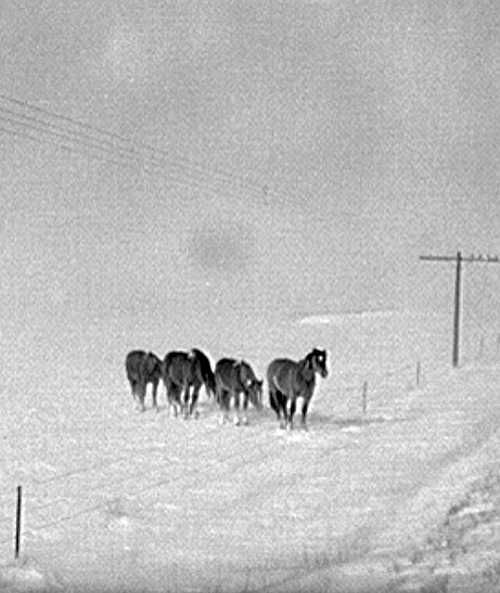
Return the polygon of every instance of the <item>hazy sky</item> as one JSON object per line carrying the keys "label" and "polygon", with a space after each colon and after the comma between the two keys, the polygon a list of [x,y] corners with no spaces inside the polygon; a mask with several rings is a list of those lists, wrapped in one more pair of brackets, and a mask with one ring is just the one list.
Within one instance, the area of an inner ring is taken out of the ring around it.
{"label": "hazy sky", "polygon": [[[3,0],[0,5],[0,196],[2,265],[0,295],[4,339],[29,331],[46,336],[70,327],[85,334],[89,325],[113,318],[125,334],[138,324],[168,327],[173,341],[234,327],[237,319],[243,332],[266,320],[304,313],[379,308],[447,308],[452,297],[453,267],[417,261],[423,253],[500,253],[499,149],[500,135],[500,9],[497,2],[462,0],[248,2]],[[477,303],[477,319],[500,303],[500,266],[468,270],[468,298]],[[50,113],[88,124],[83,128]]]}

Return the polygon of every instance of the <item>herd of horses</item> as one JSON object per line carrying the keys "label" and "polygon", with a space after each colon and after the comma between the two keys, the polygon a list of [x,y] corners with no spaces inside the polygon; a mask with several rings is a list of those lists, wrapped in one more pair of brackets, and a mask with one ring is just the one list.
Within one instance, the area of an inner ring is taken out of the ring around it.
{"label": "herd of horses", "polygon": [[[152,352],[137,350],[129,352],[126,357],[126,373],[134,400],[139,402],[141,409],[145,409],[144,403],[148,384],[152,385],[153,407],[157,409],[157,392],[160,381],[164,382],[168,404],[176,417],[180,413],[186,418],[197,415],[196,406],[200,390],[203,385],[209,398],[213,397],[222,412],[221,419],[222,424],[228,418],[232,404],[235,412],[234,424],[247,423],[246,413],[249,402],[258,410],[262,409],[263,380],[259,380],[248,361],[229,358],[223,358],[218,361],[213,371],[209,358],[200,350],[195,348],[189,351],[170,351],[162,360]],[[296,361],[286,358],[276,358],[268,365],[266,375],[270,406],[275,412],[281,428],[292,429],[298,397],[302,399],[302,425],[305,429],[308,407],[314,391],[317,374],[324,378],[328,375],[326,350],[314,348],[303,359]],[[243,408],[243,417],[239,416]]]}

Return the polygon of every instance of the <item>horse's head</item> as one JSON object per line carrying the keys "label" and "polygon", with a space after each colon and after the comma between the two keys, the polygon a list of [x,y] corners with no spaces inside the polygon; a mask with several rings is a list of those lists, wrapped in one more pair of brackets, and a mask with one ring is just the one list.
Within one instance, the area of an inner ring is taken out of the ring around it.
{"label": "horse's head", "polygon": [[263,381],[257,379],[253,370],[249,364],[246,361],[242,360],[237,363],[239,367],[240,380],[246,391],[249,397],[251,404],[258,410],[262,409],[262,403]]}
{"label": "horse's head", "polygon": [[251,404],[258,410],[262,410],[263,380],[254,379],[250,384],[247,389],[247,390]]}
{"label": "horse's head", "polygon": [[327,354],[326,350],[322,349],[314,348],[307,356],[309,367],[315,372],[319,373],[322,378],[326,378],[328,376],[327,361]]}

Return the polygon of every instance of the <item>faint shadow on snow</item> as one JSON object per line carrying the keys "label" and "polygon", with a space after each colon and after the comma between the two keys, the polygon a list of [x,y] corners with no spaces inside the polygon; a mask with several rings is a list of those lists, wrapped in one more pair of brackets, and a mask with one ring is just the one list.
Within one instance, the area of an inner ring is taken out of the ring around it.
{"label": "faint shadow on snow", "polygon": [[396,415],[384,414],[361,416],[361,415],[342,417],[335,417],[315,413],[314,416],[314,420],[318,426],[331,426],[336,427],[345,432],[359,432],[365,427],[372,425],[406,422],[410,420],[408,417],[401,415]]}
{"label": "faint shadow on snow", "polygon": [[104,504],[101,510],[101,515],[104,520],[104,524],[107,529],[113,531],[117,530],[121,531],[123,530],[127,531],[135,528],[143,523],[143,518],[141,514],[141,510],[134,500],[129,500],[125,494],[124,496],[115,497],[107,500]]}
{"label": "faint shadow on snow", "polygon": [[55,574],[43,569],[31,558],[23,558],[18,561],[3,565],[0,565],[0,592],[19,593],[56,593],[69,591]]}

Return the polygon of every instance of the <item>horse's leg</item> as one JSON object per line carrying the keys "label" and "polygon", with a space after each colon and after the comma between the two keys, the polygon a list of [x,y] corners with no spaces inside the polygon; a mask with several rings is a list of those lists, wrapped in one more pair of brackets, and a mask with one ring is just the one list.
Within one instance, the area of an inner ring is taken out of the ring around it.
{"label": "horse's leg", "polygon": [[157,397],[158,381],[159,383],[158,379],[154,379],[152,382],[152,390],[153,406],[155,409],[158,413]]}
{"label": "horse's leg", "polygon": [[[287,425],[287,399],[285,395],[281,392],[277,392],[277,398],[278,404],[283,415],[283,421],[280,420],[280,428],[284,429]],[[278,419],[280,419],[280,415],[278,412]]]}
{"label": "horse's leg", "polygon": [[[201,388],[201,383],[196,383],[193,387],[193,393],[192,391],[190,410],[190,415],[193,415],[197,402],[199,396],[199,392]],[[194,416],[197,417],[197,411]]]}
{"label": "horse's leg", "polygon": [[183,410],[183,415],[186,420],[189,416],[189,412],[190,390],[190,386],[189,382],[187,382],[184,389]]}
{"label": "horse's leg", "polygon": [[173,407],[173,386],[171,381],[168,377],[164,377],[164,381],[166,393],[166,397],[169,414],[170,415],[172,411]]}
{"label": "horse's leg", "polygon": [[241,422],[239,413],[240,409],[240,398],[241,392],[235,390],[234,395],[234,411],[235,411],[234,415],[233,422],[236,426],[240,425],[240,421]]}
{"label": "horse's leg", "polygon": [[291,397],[289,401],[289,409],[287,421],[287,427],[290,431],[293,427],[293,417],[295,413],[296,409],[296,399],[295,397]]}
{"label": "horse's leg", "polygon": [[221,412],[220,420],[219,421],[221,425],[225,423],[229,410],[229,403],[230,393],[226,390],[221,387],[219,391],[218,401]]}
{"label": "horse's leg", "polygon": [[303,428],[307,430],[306,417],[310,400],[309,399],[305,399],[303,403],[302,410],[302,424]]}
{"label": "horse's leg", "polygon": [[165,383],[167,400],[169,408],[169,414],[173,413],[174,417],[177,417],[178,411],[177,406],[180,406],[178,389],[177,387],[170,378],[167,378]]}
{"label": "horse's leg", "polygon": [[179,385],[172,384],[172,389],[173,395],[172,399],[173,403],[174,415],[176,418],[182,411],[182,387],[178,386]]}
{"label": "horse's leg", "polygon": [[276,390],[275,389],[270,387],[269,390],[269,399],[271,408],[275,411],[278,420],[280,420],[280,408]]}
{"label": "horse's leg", "polygon": [[146,394],[146,390],[147,384],[141,381],[139,385],[139,400],[141,407],[141,411],[144,412],[145,410],[145,402],[144,404]]}
{"label": "horse's leg", "polygon": [[247,411],[249,398],[249,395],[247,391],[244,392],[243,403],[243,414],[242,421],[244,425],[248,425]]}
{"label": "horse's leg", "polygon": [[137,382],[134,380],[130,379],[129,381],[131,390],[131,394],[135,405],[137,398]]}

